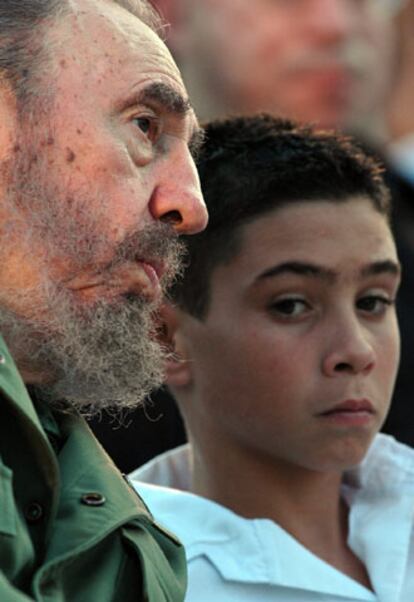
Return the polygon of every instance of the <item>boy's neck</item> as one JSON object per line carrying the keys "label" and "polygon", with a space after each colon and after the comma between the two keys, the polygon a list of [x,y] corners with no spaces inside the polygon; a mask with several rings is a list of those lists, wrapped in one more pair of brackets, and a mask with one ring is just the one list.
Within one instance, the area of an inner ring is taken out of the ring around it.
{"label": "boy's neck", "polygon": [[194,465],[192,485],[193,492],[229,508],[244,518],[266,518],[274,521],[311,552],[339,570],[365,586],[371,588],[369,578],[364,567],[347,545],[348,533],[348,509],[341,496],[342,473],[313,471],[281,461],[263,457],[259,458],[253,456],[250,450],[221,450],[220,458],[215,457],[215,452],[210,449],[208,454],[204,454],[196,447],[194,451]]}

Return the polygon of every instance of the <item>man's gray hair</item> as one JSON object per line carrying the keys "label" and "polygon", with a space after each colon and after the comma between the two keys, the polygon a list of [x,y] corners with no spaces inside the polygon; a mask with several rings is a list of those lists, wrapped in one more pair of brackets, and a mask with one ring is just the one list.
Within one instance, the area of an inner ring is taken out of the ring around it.
{"label": "man's gray hair", "polygon": [[[49,50],[46,46],[44,32],[46,27],[54,19],[72,11],[70,0],[0,0],[0,78],[5,78],[10,82],[18,100],[24,103],[28,101],[28,96],[36,90],[36,77],[40,68],[47,59]],[[163,29],[163,24],[160,16],[148,0],[111,0],[135,15],[160,36]]]}
{"label": "man's gray hair", "polygon": [[136,16],[155,32],[161,36],[165,28],[165,24],[161,18],[160,14],[149,0],[111,0],[121,6]]}

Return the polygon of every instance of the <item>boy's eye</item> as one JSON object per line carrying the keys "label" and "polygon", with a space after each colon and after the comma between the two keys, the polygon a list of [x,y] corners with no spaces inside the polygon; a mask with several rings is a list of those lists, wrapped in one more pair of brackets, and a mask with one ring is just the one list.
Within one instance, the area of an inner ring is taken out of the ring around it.
{"label": "boy's eye", "polygon": [[298,316],[302,314],[309,309],[308,303],[302,299],[292,298],[284,298],[286,299],[281,299],[271,304],[271,309],[273,313],[279,314],[283,316],[290,317],[294,317]]}
{"label": "boy's eye", "polygon": [[386,310],[390,306],[395,302],[387,297],[379,295],[368,295],[363,297],[357,301],[357,308],[367,313],[374,315],[382,315]]}

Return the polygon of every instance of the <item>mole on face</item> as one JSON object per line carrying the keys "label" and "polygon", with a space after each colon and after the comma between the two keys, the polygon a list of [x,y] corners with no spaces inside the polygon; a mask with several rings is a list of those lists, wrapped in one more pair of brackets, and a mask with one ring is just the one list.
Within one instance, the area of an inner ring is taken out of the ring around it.
{"label": "mole on face", "polygon": [[76,156],[72,149],[68,147],[66,149],[66,160],[68,163],[72,163],[75,160]]}

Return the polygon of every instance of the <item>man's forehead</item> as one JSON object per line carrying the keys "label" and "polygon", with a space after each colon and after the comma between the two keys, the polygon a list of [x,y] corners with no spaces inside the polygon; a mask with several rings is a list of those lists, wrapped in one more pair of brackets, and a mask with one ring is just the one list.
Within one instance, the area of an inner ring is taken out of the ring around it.
{"label": "man's forehead", "polygon": [[[187,101],[187,97],[180,73],[167,48],[156,33],[135,16],[111,0],[85,0],[81,5],[80,0],[72,0],[73,12],[56,24],[51,31],[57,51],[56,61],[66,65],[73,64],[83,70],[82,72],[90,83],[102,77],[120,81],[123,77],[132,87],[141,81],[143,85],[150,81],[166,81],[172,89],[170,103],[174,96],[181,98],[183,106]],[[63,63],[62,58],[69,60]],[[177,100],[176,107],[181,102]]]}
{"label": "man's forehead", "polygon": [[[92,35],[99,33],[105,35],[109,33],[115,42],[123,36],[124,37],[139,33],[144,42],[151,38],[160,42],[161,41],[158,35],[136,15],[124,8],[114,0],[69,0],[70,9],[67,20],[69,24],[75,28],[77,33],[88,33]],[[95,41],[91,36],[89,40],[92,45]]]}
{"label": "man's forehead", "polygon": [[65,107],[76,105],[80,106],[79,118],[83,118],[83,112],[87,110],[86,106],[95,106],[95,112],[100,107],[115,115],[139,105],[148,106],[164,114],[174,115],[182,122],[180,128],[192,147],[197,148],[199,140],[199,126],[190,102],[179,71],[165,45],[153,31],[135,16],[110,0],[97,1],[87,0],[80,5],[80,0],[73,0],[74,12],[62,18],[51,31],[55,49],[54,56],[58,88]]}
{"label": "man's forehead", "polygon": [[178,74],[179,72],[166,46],[156,32],[147,25],[136,15],[124,8],[114,0],[69,0],[71,9],[68,15],[62,20],[61,25],[65,30],[63,40],[75,36],[75,50],[84,51],[86,46],[92,53],[95,46],[100,50],[103,46],[108,57],[121,51],[127,56],[129,48],[131,53],[140,50],[145,54],[156,54]]}

